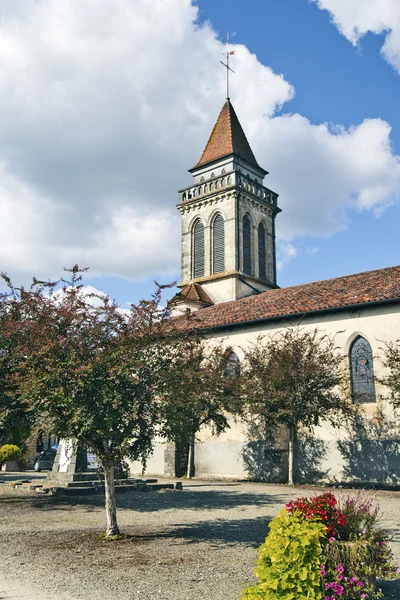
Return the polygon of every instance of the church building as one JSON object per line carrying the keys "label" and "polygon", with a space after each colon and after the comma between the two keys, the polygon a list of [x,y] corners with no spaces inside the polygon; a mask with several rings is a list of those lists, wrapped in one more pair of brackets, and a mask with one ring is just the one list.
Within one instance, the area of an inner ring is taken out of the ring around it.
{"label": "church building", "polygon": [[[221,340],[231,355],[232,361],[240,364],[244,348],[260,336],[276,333],[287,327],[301,325],[302,329],[319,330],[335,338],[347,365],[352,402],[362,405],[366,421],[351,432],[347,427],[333,429],[327,425],[318,428],[304,453],[302,471],[305,477],[332,481],[355,480],[400,481],[400,434],[395,425],[395,413],[385,398],[385,391],[375,376],[382,375],[382,345],[400,339],[400,266],[388,268],[280,289],[277,283],[275,221],[280,212],[277,193],[263,184],[268,172],[258,164],[230,100],[226,99],[199,162],[188,171],[193,175],[193,184],[179,191],[178,209],[182,218],[182,266],[180,290],[172,302],[175,315],[187,309],[196,311],[196,327],[206,330],[209,337]],[[195,475],[201,477],[258,478],[273,481],[284,481],[288,439],[283,435],[268,449],[257,429],[231,417],[230,428],[218,437],[213,437],[208,430],[201,431],[194,451]],[[175,475],[170,445],[159,443],[147,466],[148,473]]]}

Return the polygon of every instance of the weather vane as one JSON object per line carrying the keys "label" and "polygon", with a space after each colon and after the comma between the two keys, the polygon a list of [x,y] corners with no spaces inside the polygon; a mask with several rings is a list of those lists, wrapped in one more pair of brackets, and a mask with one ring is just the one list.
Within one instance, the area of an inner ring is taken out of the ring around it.
{"label": "weather vane", "polygon": [[[226,56],[226,64],[222,61],[220,61],[226,69],[227,71],[227,99],[229,99],[229,72],[235,73],[235,71],[233,71],[229,65],[229,58],[230,56],[235,54],[235,51],[229,51],[229,31],[227,34],[226,49],[226,53],[224,53],[224,56]],[[232,36],[236,35],[232,32]]]}

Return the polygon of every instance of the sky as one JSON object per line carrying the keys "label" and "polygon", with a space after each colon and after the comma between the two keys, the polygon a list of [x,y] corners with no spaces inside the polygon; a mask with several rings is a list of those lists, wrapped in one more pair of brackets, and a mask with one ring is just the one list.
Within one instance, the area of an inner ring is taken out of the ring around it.
{"label": "sky", "polygon": [[269,173],[264,183],[278,193],[282,212],[277,218],[278,284],[282,287],[400,264],[400,7],[398,0],[197,0],[106,0],[0,0],[0,267],[17,283],[26,283],[33,277],[55,279],[74,264],[90,268],[86,283],[109,294],[125,306],[153,293],[154,280],[164,283],[180,280],[180,215],[176,208],[177,190],[190,184],[189,168],[198,161],[225,99],[225,74],[221,62],[227,30],[231,33],[232,66],[231,99],[258,161]]}

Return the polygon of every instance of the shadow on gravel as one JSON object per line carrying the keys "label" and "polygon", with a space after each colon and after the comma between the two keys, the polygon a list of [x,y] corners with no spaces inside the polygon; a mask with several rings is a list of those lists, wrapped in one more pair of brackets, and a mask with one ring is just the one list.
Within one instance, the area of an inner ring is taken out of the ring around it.
{"label": "shadow on gravel", "polygon": [[384,581],[378,580],[377,587],[382,589],[384,596],[385,600],[399,600],[400,596],[400,579],[392,581]]}
{"label": "shadow on gravel", "polygon": [[[266,506],[272,504],[284,504],[288,499],[279,495],[256,494],[213,490],[184,491],[166,490],[161,492],[135,492],[117,495],[117,505],[119,509],[146,512],[160,511],[174,509],[205,510],[235,508],[239,506]],[[21,504],[25,502],[35,509],[47,511],[70,510],[80,507],[89,511],[105,505],[104,495],[94,495],[92,496],[75,496],[62,498],[25,496],[26,497],[0,497],[0,504],[4,502]]]}
{"label": "shadow on gravel", "polygon": [[209,522],[198,522],[191,525],[179,526],[164,537],[183,539],[190,543],[206,542],[213,543],[224,543],[224,545],[235,545],[242,543],[255,547],[261,546],[268,532],[268,526],[271,519],[264,517],[259,517],[250,519],[230,520],[220,519]]}

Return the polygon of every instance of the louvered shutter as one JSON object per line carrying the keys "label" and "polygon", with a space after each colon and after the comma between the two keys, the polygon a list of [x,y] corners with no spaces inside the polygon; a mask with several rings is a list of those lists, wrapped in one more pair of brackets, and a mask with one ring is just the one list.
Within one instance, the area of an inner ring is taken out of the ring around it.
{"label": "louvered shutter", "polygon": [[202,223],[198,220],[194,228],[193,252],[194,258],[193,263],[194,277],[200,277],[204,276],[204,227]]}
{"label": "louvered shutter", "polygon": [[266,241],[265,230],[264,226],[261,222],[258,227],[258,250],[259,272],[259,276],[262,280],[267,278],[266,271]]}
{"label": "louvered shutter", "polygon": [[213,226],[213,273],[219,273],[225,271],[224,258],[224,247],[225,243],[224,234],[224,223],[223,219],[221,215],[217,215],[214,221]]}
{"label": "louvered shutter", "polygon": [[251,225],[249,217],[246,215],[243,219],[243,271],[248,274],[252,274],[251,244]]}

